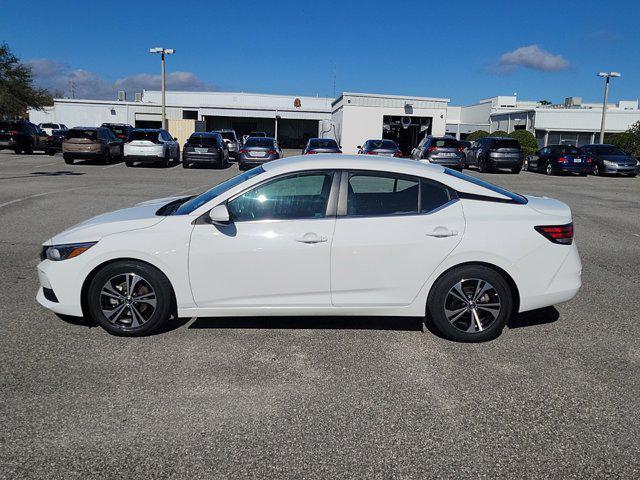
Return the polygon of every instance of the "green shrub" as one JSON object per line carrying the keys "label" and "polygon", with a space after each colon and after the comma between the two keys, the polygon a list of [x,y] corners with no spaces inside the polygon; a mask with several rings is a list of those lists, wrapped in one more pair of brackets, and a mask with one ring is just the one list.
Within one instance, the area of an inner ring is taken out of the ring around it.
{"label": "green shrub", "polygon": [[479,130],[472,132],[466,137],[466,141],[472,142],[477,140],[481,138],[489,136],[489,132],[482,130]]}
{"label": "green shrub", "polygon": [[516,139],[519,143],[523,155],[530,155],[534,153],[538,150],[538,144],[536,139],[534,135],[530,132],[526,130],[517,130],[508,135],[510,137]]}
{"label": "green shrub", "polygon": [[626,132],[615,134],[608,141],[622,149],[628,154],[640,159],[640,120],[631,126]]}
{"label": "green shrub", "polygon": [[488,136],[493,137],[508,137],[509,135],[506,131],[498,130],[497,130],[488,135]]}

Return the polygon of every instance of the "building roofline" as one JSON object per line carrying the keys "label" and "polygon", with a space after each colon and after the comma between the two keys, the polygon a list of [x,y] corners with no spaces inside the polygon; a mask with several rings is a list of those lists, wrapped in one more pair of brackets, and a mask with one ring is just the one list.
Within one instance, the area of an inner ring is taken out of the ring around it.
{"label": "building roofline", "polygon": [[[323,99],[331,101],[334,98],[330,97],[306,95],[284,94],[275,94],[252,92],[247,92],[239,91],[241,92],[225,91],[191,91],[171,90],[167,90],[167,94],[173,93],[186,94],[198,94],[221,95],[255,95],[271,97],[291,97],[305,99]],[[146,92],[151,92],[161,94],[161,90],[149,90],[143,89],[143,94]]]}
{"label": "building roofline", "polygon": [[369,97],[376,98],[384,98],[397,99],[410,100],[427,101],[450,102],[450,98],[432,97],[424,97],[405,95],[396,95],[378,94],[358,92],[342,92],[332,103],[332,105],[336,103],[345,96]]}

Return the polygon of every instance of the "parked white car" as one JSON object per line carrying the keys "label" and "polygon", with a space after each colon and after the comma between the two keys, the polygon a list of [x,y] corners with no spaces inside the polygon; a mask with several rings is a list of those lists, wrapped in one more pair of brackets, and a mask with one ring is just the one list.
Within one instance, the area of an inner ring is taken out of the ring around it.
{"label": "parked white car", "polygon": [[108,331],[120,335],[147,335],[169,320],[170,316],[363,315],[425,317],[448,338],[463,341],[482,341],[498,336],[510,315],[571,300],[581,286],[581,263],[573,238],[572,216],[567,205],[551,198],[518,195],[464,174],[438,166],[394,158],[321,154],[272,161],[230,179],[197,196],[159,199],[92,218],[51,238],[43,244],[42,261],[37,268],[41,286],[36,297],[39,303],[59,314],[92,317]]}
{"label": "parked white car", "polygon": [[124,145],[124,159],[127,167],[132,167],[136,163],[151,163],[158,164],[167,168],[172,161],[180,162],[180,153],[178,141],[169,134],[169,132],[163,129],[134,129],[129,134],[127,142]]}
{"label": "parked white car", "polygon": [[64,131],[68,130],[67,126],[63,124],[53,123],[41,123],[38,125],[40,129],[44,131],[47,135],[51,136],[53,131],[56,130],[60,130]]}

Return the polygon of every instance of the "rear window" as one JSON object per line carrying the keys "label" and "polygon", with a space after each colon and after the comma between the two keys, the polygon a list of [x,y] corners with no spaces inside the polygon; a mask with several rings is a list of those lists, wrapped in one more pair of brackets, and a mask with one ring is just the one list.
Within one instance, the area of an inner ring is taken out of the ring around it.
{"label": "rear window", "polygon": [[612,145],[599,145],[590,147],[590,149],[599,155],[627,155],[621,149]]}
{"label": "rear window", "polygon": [[250,137],[266,137],[266,133],[264,132],[251,132]]}
{"label": "rear window", "polygon": [[559,145],[555,146],[551,146],[550,149],[550,153],[554,154],[573,155],[575,156],[580,155],[580,150],[577,148],[572,146],[564,145]]}
{"label": "rear window", "polygon": [[514,139],[499,139],[497,140],[493,140],[492,143],[492,148],[503,148],[520,149],[520,145],[518,141]]}
{"label": "rear window", "polygon": [[251,137],[250,136],[245,143],[245,147],[273,147],[274,145],[274,140],[269,138]]}
{"label": "rear window", "polygon": [[457,141],[453,139],[433,139],[431,143],[431,145],[439,148],[457,148],[459,145]]}
{"label": "rear window", "polygon": [[231,140],[235,140],[235,136],[234,136],[233,132],[216,132],[220,134],[223,139]]}
{"label": "rear window", "polygon": [[187,144],[191,146],[204,147],[213,147],[217,146],[217,141],[216,137],[212,136],[192,135],[188,140]]}
{"label": "rear window", "polygon": [[58,129],[59,127],[59,125],[58,124],[48,123],[44,123],[40,125],[40,128],[45,128]]}
{"label": "rear window", "polygon": [[128,140],[131,141],[137,140],[140,141],[144,140],[149,141],[155,143],[159,143],[159,131],[139,131],[133,130],[129,135]]}
{"label": "rear window", "polygon": [[485,188],[496,193],[498,193],[507,197],[516,203],[521,204],[525,204],[528,202],[525,197],[477,178],[451,169],[445,168],[445,173],[455,177]]}
{"label": "rear window", "polygon": [[397,145],[394,141],[390,140],[373,140],[369,142],[369,148],[378,149],[386,149],[393,150],[397,149]]}
{"label": "rear window", "polygon": [[84,138],[94,140],[97,138],[97,130],[81,129],[71,129],[66,132],[66,139],[79,138]]}
{"label": "rear window", "polygon": [[337,142],[335,140],[329,139],[318,139],[314,140],[310,140],[308,145],[312,148],[338,148]]}

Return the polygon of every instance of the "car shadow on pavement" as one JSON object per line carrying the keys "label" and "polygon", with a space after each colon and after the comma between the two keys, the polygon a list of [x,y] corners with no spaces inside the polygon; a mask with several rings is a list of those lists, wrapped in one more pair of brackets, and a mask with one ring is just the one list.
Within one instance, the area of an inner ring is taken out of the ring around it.
{"label": "car shadow on pavement", "polygon": [[542,308],[513,315],[507,323],[508,328],[512,329],[548,324],[557,321],[559,317],[559,312],[553,305],[548,307]]}
{"label": "car shadow on pavement", "polygon": [[411,317],[364,317],[322,316],[278,317],[206,317],[198,318],[187,328],[194,329],[298,329],[303,330],[307,329],[332,330],[384,330],[407,331],[421,331],[423,318]]}

